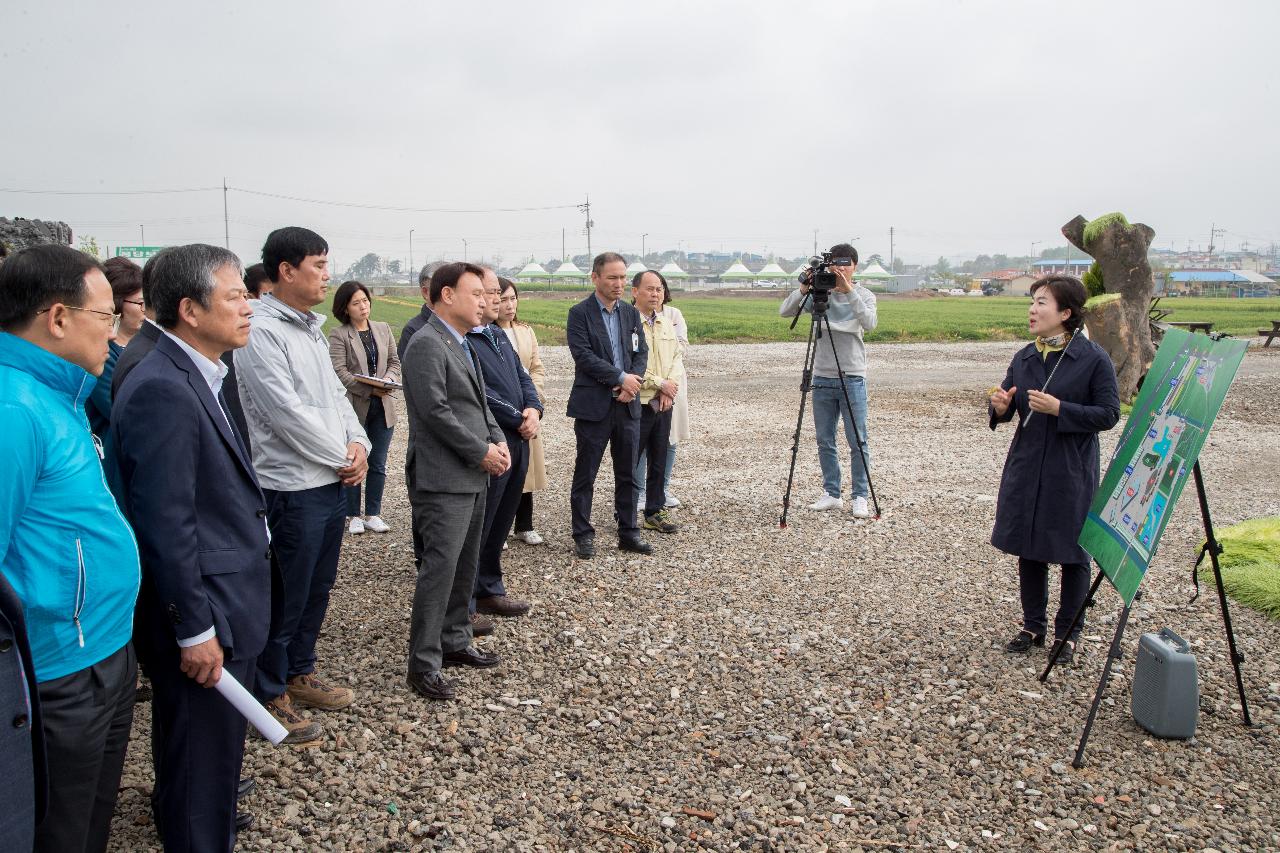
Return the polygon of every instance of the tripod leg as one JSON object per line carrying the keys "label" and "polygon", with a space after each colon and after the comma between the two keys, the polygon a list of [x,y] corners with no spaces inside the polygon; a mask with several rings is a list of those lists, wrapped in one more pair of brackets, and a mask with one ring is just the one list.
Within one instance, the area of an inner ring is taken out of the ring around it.
{"label": "tripod leg", "polygon": [[1108,683],[1113,662],[1121,656],[1121,643],[1132,605],[1126,604],[1119,617],[1115,633],[1098,685],[1092,704],[1072,765],[1077,769],[1083,766],[1083,757],[1087,742],[1102,699]]}
{"label": "tripod leg", "polygon": [[[1088,593],[1074,617],[1066,636],[1071,637],[1082,620],[1085,610],[1092,602],[1094,596],[1104,576],[1103,572],[1099,570]],[[1039,677],[1039,682],[1045,682],[1064,648],[1060,645],[1055,647],[1044,670]]]}
{"label": "tripod leg", "polygon": [[815,331],[817,323],[815,318],[810,328],[802,373],[801,397],[793,439],[787,485],[783,499],[783,508],[779,523],[780,528],[786,529],[793,482],[803,423],[806,400],[810,390],[813,360],[816,353],[815,340]]}
{"label": "tripod leg", "polygon": [[814,323],[817,324],[821,320],[825,325],[825,334],[830,344],[840,381],[845,407],[845,414],[854,432],[855,442],[866,475],[875,518],[879,518],[881,514],[872,478],[864,439],[861,431],[858,427],[849,396],[838,354],[831,331],[829,318],[824,314],[815,316]]}
{"label": "tripod leg", "polygon": [[1206,538],[1206,550],[1210,557],[1222,613],[1227,642],[1233,667],[1236,684],[1242,708],[1245,725],[1250,727],[1252,724],[1242,677],[1241,664],[1245,658],[1238,651],[1236,644],[1218,557],[1223,549],[1216,539],[1213,529],[1200,466],[1198,460],[1193,467],[1193,475],[1195,480]]}

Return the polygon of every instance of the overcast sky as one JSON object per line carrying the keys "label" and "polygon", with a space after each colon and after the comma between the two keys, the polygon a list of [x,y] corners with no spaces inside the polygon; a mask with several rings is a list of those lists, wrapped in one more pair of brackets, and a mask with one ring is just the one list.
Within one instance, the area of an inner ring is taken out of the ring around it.
{"label": "overcast sky", "polygon": [[[228,194],[231,248],[252,263],[268,230],[290,223],[312,227],[328,239],[339,270],[366,251],[407,259],[412,228],[414,260],[483,255],[507,264],[560,257],[562,228],[570,254],[586,252],[582,215],[572,206],[591,196],[594,250],[663,249],[746,251],[796,256],[845,238],[889,258],[889,227],[896,228],[896,254],[911,263],[981,252],[1019,254],[1065,243],[1057,229],[1079,212],[1090,218],[1116,209],[1155,228],[1157,247],[1206,245],[1213,222],[1224,228],[1228,248],[1280,241],[1276,47],[1280,4],[1264,0],[1079,0],[832,2],[350,2],[159,3],[5,0],[0,5],[0,189],[131,191],[221,187],[375,206],[452,210],[545,209],[502,213],[396,212],[298,202],[235,191]],[[223,242],[223,195],[221,191],[123,196],[0,194],[0,216],[59,219],[108,246],[148,243]]]}

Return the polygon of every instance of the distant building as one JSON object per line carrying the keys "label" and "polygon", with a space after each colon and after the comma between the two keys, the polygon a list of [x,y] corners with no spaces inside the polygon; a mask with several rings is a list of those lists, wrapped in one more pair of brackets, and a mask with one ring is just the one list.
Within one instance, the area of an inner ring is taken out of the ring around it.
{"label": "distant building", "polygon": [[1082,277],[1093,262],[1093,258],[1085,256],[1078,258],[1074,257],[1069,260],[1061,259],[1048,259],[1037,261],[1032,264],[1032,272],[1038,277],[1051,274],[1065,274]]}
{"label": "distant building", "polygon": [[1167,275],[1166,291],[1171,294],[1209,296],[1248,297],[1259,297],[1275,295],[1278,291],[1276,282],[1267,276],[1251,271],[1215,269],[1175,270]]}

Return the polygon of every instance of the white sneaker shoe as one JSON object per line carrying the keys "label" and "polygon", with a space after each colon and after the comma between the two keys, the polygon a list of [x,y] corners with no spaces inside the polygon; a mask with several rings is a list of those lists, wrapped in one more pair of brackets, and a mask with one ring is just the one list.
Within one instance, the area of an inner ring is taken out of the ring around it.
{"label": "white sneaker shoe", "polygon": [[851,504],[851,513],[854,517],[861,518],[870,518],[872,514],[869,508],[867,498],[859,496],[853,498]]}
{"label": "white sneaker shoe", "polygon": [[808,506],[810,510],[821,511],[836,509],[841,509],[843,505],[842,499],[825,493],[822,498]]}
{"label": "white sneaker shoe", "polygon": [[543,544],[544,540],[537,531],[533,530],[519,532],[516,534],[525,544],[533,546]]}
{"label": "white sneaker shoe", "polygon": [[377,533],[385,533],[390,530],[390,526],[385,523],[379,516],[372,516],[363,520],[364,528],[369,531]]}
{"label": "white sneaker shoe", "polygon": [[353,517],[350,521],[348,529],[348,533],[355,535],[363,534],[366,529],[365,522],[359,517]]}
{"label": "white sneaker shoe", "polygon": [[671,495],[667,495],[665,498],[664,505],[665,508],[675,508],[681,506],[681,502],[675,497]]}

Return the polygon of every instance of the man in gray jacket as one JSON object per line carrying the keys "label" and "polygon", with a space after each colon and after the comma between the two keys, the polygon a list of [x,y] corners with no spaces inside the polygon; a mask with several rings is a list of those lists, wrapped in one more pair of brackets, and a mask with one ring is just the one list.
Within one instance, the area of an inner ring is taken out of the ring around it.
{"label": "man in gray jacket", "polygon": [[326,298],[328,244],[316,232],[291,226],[270,233],[261,255],[274,289],[256,302],[248,344],[235,352],[234,359],[241,399],[251,434],[253,464],[265,496],[274,572],[272,625],[266,648],[258,657],[255,694],[290,732],[287,743],[311,743],[323,734],[319,724],[297,713],[297,704],[331,711],[353,702],[353,690],[325,682],[316,676],[316,644],[336,575],[346,511],[342,487],[362,483],[367,470],[368,439],[332,367],[326,337],[320,329],[325,318],[309,310]]}
{"label": "man in gray jacket", "polygon": [[[824,489],[824,495],[808,507],[814,510],[842,509],[841,471],[836,439],[836,425],[842,420],[851,455],[852,515],[862,518],[870,517],[868,471],[862,460],[870,461],[866,422],[867,411],[866,370],[867,364],[863,332],[875,330],[877,323],[876,296],[852,278],[858,262],[858,252],[848,243],[832,246],[831,256],[851,260],[850,265],[832,266],[838,281],[829,298],[827,316],[832,334],[815,341],[814,376],[812,383],[812,408]],[[800,287],[788,295],[779,308],[781,317],[796,317],[811,286],[803,280]],[[858,436],[865,446],[859,451]],[[845,390],[850,404],[845,404]],[[852,408],[853,421],[848,417]]]}
{"label": "man in gray jacket", "polygon": [[504,434],[486,404],[483,372],[465,334],[484,321],[483,269],[470,264],[454,262],[434,272],[430,295],[434,314],[411,340],[402,363],[406,410],[410,423],[405,475],[412,506],[415,544],[421,554],[411,616],[408,679],[410,689],[431,700],[452,700],[457,696],[453,686],[441,673],[442,667],[459,666],[485,668],[499,664],[499,657],[473,646],[469,609],[482,535],[489,476],[501,476],[512,464]]}

